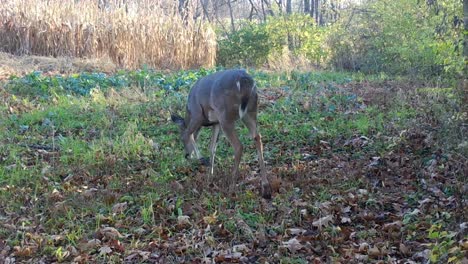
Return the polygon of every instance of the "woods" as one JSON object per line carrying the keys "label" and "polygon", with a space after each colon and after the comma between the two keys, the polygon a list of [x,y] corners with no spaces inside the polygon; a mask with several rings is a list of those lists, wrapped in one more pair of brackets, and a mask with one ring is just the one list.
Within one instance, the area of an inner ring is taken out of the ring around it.
{"label": "woods", "polygon": [[[468,0],[105,0],[44,1],[40,0],[0,0],[0,263],[466,263],[468,251],[468,140],[468,80]],[[231,67],[245,69],[214,78]],[[196,130],[183,134],[193,117]],[[188,98],[194,86],[196,97]],[[213,132],[199,126],[213,126]],[[185,159],[193,151],[194,159]],[[176,116],[187,112],[187,118]]]}

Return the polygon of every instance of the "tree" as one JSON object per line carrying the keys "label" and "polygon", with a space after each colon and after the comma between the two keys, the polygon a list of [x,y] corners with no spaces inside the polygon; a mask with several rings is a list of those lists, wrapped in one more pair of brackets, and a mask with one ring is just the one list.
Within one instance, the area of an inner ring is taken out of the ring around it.
{"label": "tree", "polygon": [[310,12],[310,0],[304,0],[304,12],[305,14],[309,14]]}
{"label": "tree", "polygon": [[286,12],[287,14],[291,14],[292,12],[292,0],[287,0],[286,3]]}
{"label": "tree", "polygon": [[315,19],[317,24],[319,24],[319,0],[312,0],[312,1],[314,5],[313,11],[315,11]]}

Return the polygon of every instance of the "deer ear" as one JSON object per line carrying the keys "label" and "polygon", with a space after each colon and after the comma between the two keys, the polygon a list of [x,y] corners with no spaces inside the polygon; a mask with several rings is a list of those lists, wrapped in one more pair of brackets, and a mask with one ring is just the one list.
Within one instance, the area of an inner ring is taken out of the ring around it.
{"label": "deer ear", "polygon": [[180,127],[185,128],[185,120],[181,117],[175,114],[171,114],[171,120],[175,123],[179,125]]}

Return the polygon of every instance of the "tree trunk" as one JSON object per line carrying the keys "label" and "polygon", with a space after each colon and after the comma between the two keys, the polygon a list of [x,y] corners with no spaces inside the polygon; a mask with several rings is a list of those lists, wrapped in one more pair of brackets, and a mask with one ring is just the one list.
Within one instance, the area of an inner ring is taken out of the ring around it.
{"label": "tree trunk", "polygon": [[206,18],[210,23],[211,21],[210,13],[208,11],[209,5],[209,1],[207,0],[202,0],[201,3],[202,8],[204,16],[205,20]]}
{"label": "tree trunk", "polygon": [[292,12],[292,0],[287,0],[286,3],[286,12],[287,14],[291,14]]}
{"label": "tree trunk", "polygon": [[229,10],[231,26],[231,31],[232,33],[235,32],[234,16],[233,13],[231,2],[231,0],[228,0],[227,3]]}
{"label": "tree trunk", "polygon": [[319,24],[319,0],[315,0],[314,8],[315,14],[315,19],[317,24]]}
{"label": "tree trunk", "polygon": [[304,0],[304,12],[305,14],[309,14],[310,12],[310,0]]}
{"label": "tree trunk", "polygon": [[249,20],[252,20],[253,19],[253,15],[256,14],[258,15],[256,16],[259,16],[259,12],[258,12],[257,8],[256,8],[254,3],[253,0],[249,0],[249,1],[251,5],[251,11],[249,16]]}
{"label": "tree trunk", "polygon": [[310,15],[313,19],[315,16],[315,1],[317,0],[311,0],[310,11]]}
{"label": "tree trunk", "polygon": [[282,14],[283,12],[283,7],[284,9],[283,5],[283,1],[281,0],[277,0],[279,1],[276,1],[279,11],[279,14]]}
{"label": "tree trunk", "polygon": [[[266,11],[268,14],[268,15],[272,16],[276,16],[275,15],[272,8],[271,4],[272,3],[267,0],[261,0],[264,1],[265,4],[267,9]],[[266,18],[265,19],[266,21]]]}
{"label": "tree trunk", "polygon": [[264,1],[262,0],[261,3],[262,13],[263,17],[263,21],[266,22],[266,14]]}

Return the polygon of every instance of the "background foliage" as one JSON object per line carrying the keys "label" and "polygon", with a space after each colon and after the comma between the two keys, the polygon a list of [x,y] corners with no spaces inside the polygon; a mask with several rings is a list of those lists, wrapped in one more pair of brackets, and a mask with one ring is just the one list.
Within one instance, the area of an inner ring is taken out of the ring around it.
{"label": "background foliage", "polygon": [[[294,58],[306,59],[311,65],[327,68],[375,73],[383,72],[393,75],[439,76],[451,78],[462,75],[464,64],[462,43],[463,39],[461,18],[462,14],[462,1],[439,1],[433,2],[410,0],[384,0],[380,1],[365,1],[361,4],[342,11],[340,18],[336,22],[318,26],[313,17],[306,14],[287,14],[269,17],[263,22],[239,23],[239,29],[224,36],[219,33],[218,64],[225,65],[271,66],[272,58],[286,54]],[[276,63],[284,63],[283,59]],[[291,67],[288,63],[285,67]]]}

